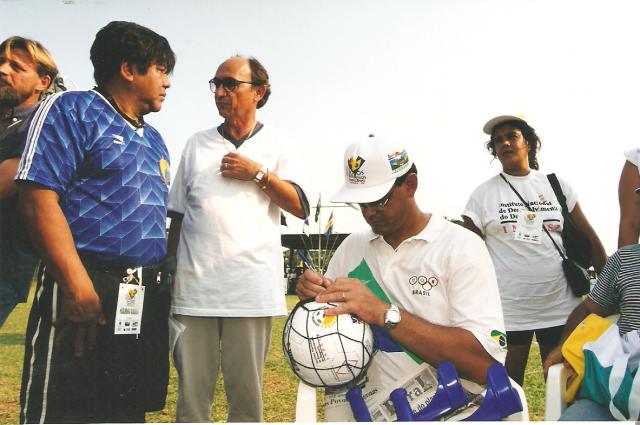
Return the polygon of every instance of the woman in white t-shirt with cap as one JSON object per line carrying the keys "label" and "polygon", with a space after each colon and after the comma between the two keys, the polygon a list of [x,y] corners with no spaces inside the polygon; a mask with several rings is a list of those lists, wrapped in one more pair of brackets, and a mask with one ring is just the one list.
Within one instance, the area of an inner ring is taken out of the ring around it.
{"label": "woman in white t-shirt with cap", "polygon": [[[472,193],[462,214],[465,226],[482,237],[485,241],[496,270],[507,332],[508,351],[505,365],[510,376],[522,386],[531,343],[534,334],[539,345],[542,363],[559,341],[564,323],[573,309],[582,300],[572,294],[563,272],[561,258],[550,237],[562,248],[561,230],[563,225],[562,210],[546,175],[538,171],[537,153],[540,147],[540,141],[533,128],[522,118],[511,115],[502,115],[489,120],[482,129],[492,137],[486,145],[489,152],[502,164],[502,172],[482,184]],[[590,239],[592,247],[592,260],[597,273],[605,265],[606,255],[602,244],[582,212],[575,192],[568,183],[559,178],[569,212],[577,227]],[[531,214],[520,198],[524,199],[535,214]],[[543,232],[543,225],[549,233]]]}

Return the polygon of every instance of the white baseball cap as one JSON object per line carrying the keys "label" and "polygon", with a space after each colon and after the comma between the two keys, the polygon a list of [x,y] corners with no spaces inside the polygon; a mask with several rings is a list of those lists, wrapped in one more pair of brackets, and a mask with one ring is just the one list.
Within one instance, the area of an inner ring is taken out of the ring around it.
{"label": "white baseball cap", "polygon": [[483,127],[483,130],[485,134],[491,135],[494,128],[499,125],[505,122],[510,121],[519,121],[524,123],[528,125],[524,118],[524,114],[516,114],[514,115],[503,115],[497,116],[487,121]]}
{"label": "white baseball cap", "polygon": [[331,202],[362,203],[374,202],[384,197],[391,189],[396,179],[408,172],[413,163],[410,159],[406,150],[401,143],[393,142],[371,135],[369,137],[348,146],[344,155],[344,167],[345,185],[332,197]]}

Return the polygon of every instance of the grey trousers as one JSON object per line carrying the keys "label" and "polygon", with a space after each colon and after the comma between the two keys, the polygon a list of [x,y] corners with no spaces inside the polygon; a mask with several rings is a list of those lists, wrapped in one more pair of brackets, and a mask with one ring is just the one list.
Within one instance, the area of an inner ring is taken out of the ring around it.
{"label": "grey trousers", "polygon": [[176,413],[176,422],[211,422],[211,411],[219,370],[222,370],[225,390],[229,409],[227,422],[261,422],[263,413],[262,390],[263,371],[270,342],[272,323],[272,317],[229,318],[223,317],[205,317],[174,315],[175,319],[186,326],[175,347],[176,368],[179,376],[179,390]]}

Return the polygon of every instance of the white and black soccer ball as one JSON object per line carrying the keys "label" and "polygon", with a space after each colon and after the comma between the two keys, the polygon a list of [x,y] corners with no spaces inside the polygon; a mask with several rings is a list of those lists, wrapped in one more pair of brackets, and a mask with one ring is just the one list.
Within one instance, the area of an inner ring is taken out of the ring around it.
{"label": "white and black soccer ball", "polygon": [[283,350],[295,374],[303,381],[312,386],[337,387],[346,385],[364,375],[375,350],[374,336],[370,326],[351,314],[343,314],[336,316],[325,316],[324,310],[339,305],[335,303],[318,303],[311,299],[299,302],[288,317],[283,330]]}

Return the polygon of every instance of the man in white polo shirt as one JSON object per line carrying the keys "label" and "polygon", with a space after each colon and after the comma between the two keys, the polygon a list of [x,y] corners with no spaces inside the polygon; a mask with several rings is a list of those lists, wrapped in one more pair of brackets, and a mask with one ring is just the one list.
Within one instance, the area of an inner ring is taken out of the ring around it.
{"label": "man in white polo shirt", "polygon": [[[483,241],[473,233],[440,217],[420,210],[414,197],[418,186],[417,169],[401,143],[392,143],[373,137],[349,145],[344,156],[345,184],[331,201],[358,204],[371,230],[350,235],[341,245],[332,258],[324,277],[308,269],[298,280],[297,291],[301,299],[315,297],[317,302],[342,302],[338,307],[326,310],[325,314],[332,315],[351,313],[373,326],[380,351],[376,353],[368,370],[362,392],[370,410],[375,411],[374,401],[397,387],[397,380],[419,371],[424,362],[436,366],[444,360],[452,361],[461,376],[478,383],[485,383],[487,367],[496,362],[505,362],[506,344],[501,305],[493,266]],[[343,392],[328,391],[325,406],[325,416],[328,421],[354,420]]]}
{"label": "man in white polo shirt", "polygon": [[219,369],[222,370],[229,409],[228,422],[259,422],[262,418],[262,375],[271,336],[271,318],[286,314],[283,280],[284,273],[280,231],[280,209],[304,219],[310,211],[302,187],[299,159],[294,153],[296,147],[270,125],[264,125],[256,120],[256,110],[266,103],[271,91],[268,73],[257,59],[235,56],[222,63],[209,83],[219,112],[225,121],[218,126],[197,133],[188,140],[169,197],[169,210],[172,218],[168,243],[169,253],[177,251],[177,267],[172,300],[172,312],[184,329],[175,346],[176,367],[179,375],[179,391],[176,413],[178,422],[210,422],[212,403]]}

